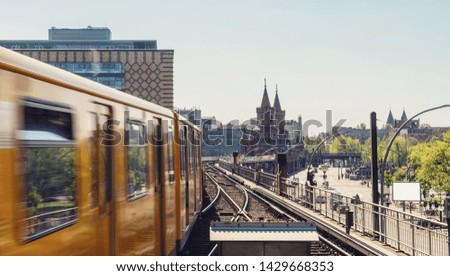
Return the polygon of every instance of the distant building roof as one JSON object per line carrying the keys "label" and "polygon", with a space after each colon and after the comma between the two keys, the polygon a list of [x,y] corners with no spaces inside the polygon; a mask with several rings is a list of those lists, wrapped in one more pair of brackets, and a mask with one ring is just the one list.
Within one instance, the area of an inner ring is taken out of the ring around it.
{"label": "distant building roof", "polygon": [[111,40],[111,31],[107,28],[103,27],[99,28],[88,26],[88,28],[80,29],[57,28],[53,27],[49,30],[49,40],[0,40],[0,46],[14,50],[93,50],[91,49],[100,50],[157,50],[157,40]]}
{"label": "distant building roof", "polygon": [[89,26],[86,28],[79,29],[59,28],[53,27],[47,31],[49,31],[49,40],[54,41],[52,40],[63,41],[70,41],[79,40],[83,41],[90,40],[111,40],[111,32],[109,28],[103,27],[95,27]]}
{"label": "distant building roof", "polygon": [[119,40],[83,41],[79,40],[69,41],[29,40],[0,40],[0,46],[14,50],[93,50],[91,49],[100,50],[157,50],[157,40]]}

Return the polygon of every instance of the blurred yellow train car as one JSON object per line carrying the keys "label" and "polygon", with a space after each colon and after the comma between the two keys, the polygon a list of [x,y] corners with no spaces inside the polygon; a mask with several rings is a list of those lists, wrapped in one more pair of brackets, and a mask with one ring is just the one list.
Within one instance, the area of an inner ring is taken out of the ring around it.
{"label": "blurred yellow train car", "polygon": [[201,207],[201,130],[176,114],[172,111],[0,47],[0,255],[175,255],[182,249],[192,229]]}

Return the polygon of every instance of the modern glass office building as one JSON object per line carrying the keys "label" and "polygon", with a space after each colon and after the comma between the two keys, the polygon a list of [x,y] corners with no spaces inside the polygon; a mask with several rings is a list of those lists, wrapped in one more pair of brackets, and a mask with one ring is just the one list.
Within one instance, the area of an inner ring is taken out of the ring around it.
{"label": "modern glass office building", "polygon": [[92,80],[166,107],[173,109],[173,50],[158,50],[156,40],[111,40],[111,31],[107,28],[97,28],[89,26],[81,29],[54,28],[49,29],[49,40],[0,40],[0,46],[13,50]]}

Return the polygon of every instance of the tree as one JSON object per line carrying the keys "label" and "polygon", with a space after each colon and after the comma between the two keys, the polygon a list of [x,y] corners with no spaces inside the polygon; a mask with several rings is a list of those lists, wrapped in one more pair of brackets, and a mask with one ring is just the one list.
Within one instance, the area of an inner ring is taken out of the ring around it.
{"label": "tree", "polygon": [[386,187],[390,187],[393,182],[393,177],[390,171],[389,170],[385,170],[384,173],[384,185],[385,183]]}
{"label": "tree", "polygon": [[400,167],[402,168],[398,168],[392,175],[391,171],[387,170],[385,172],[385,184],[389,187],[392,183],[397,182],[401,182],[408,181],[411,179],[407,179],[406,168],[404,167]]}
{"label": "tree", "polygon": [[331,144],[330,152],[333,153],[361,153],[361,145],[358,139],[354,139],[350,137],[341,137],[341,139],[334,139],[332,146]]}
{"label": "tree", "polygon": [[361,129],[364,130],[368,127],[367,126],[365,123],[361,123],[357,125],[357,129]]}
{"label": "tree", "polygon": [[399,170],[398,168],[392,177],[393,182],[400,182],[405,181],[406,175],[406,173],[404,169],[403,168],[399,168]]}
{"label": "tree", "polygon": [[371,162],[371,138],[369,138],[362,144],[361,149],[361,155],[362,159],[365,164],[370,164]]}
{"label": "tree", "polygon": [[[40,213],[51,211],[58,209],[66,208],[70,205],[74,205],[75,189],[75,148],[69,148],[59,147],[47,148],[43,147],[35,148],[31,147],[24,150],[25,186],[25,193],[27,196],[27,207],[32,208],[30,211]],[[39,205],[46,202],[59,202],[61,206],[53,206],[49,208]]]}
{"label": "tree", "polygon": [[[394,142],[389,153],[387,163],[392,165],[397,168],[402,167],[407,165],[408,153],[409,149],[420,143],[417,139],[412,137],[408,138],[407,143],[404,137],[398,136]],[[367,164],[371,163],[371,138],[368,138],[361,146],[361,150],[362,160]],[[383,139],[377,138],[378,150],[378,155],[379,161],[383,159],[386,152],[386,149],[391,137]]]}
{"label": "tree", "polygon": [[[305,135],[304,140],[305,149],[308,153],[312,153],[314,150],[322,141],[320,138],[311,138]],[[320,146],[320,148],[316,151],[319,152],[326,153],[330,152],[329,146],[325,143]]]}
{"label": "tree", "polygon": [[27,207],[32,208],[33,208],[33,211],[36,211],[37,208],[40,203],[42,203],[42,197],[37,190],[36,187],[31,187],[31,188],[27,196]]}
{"label": "tree", "polygon": [[415,178],[422,184],[422,188],[426,190],[432,189],[438,192],[443,192],[450,193],[450,131],[443,134],[443,140],[437,140],[423,144],[419,144],[413,147],[409,156],[409,166],[415,170]]}
{"label": "tree", "polygon": [[[405,137],[398,136],[396,138],[391,146],[387,161],[387,162],[395,167],[399,168],[407,165],[408,154],[407,143]],[[388,137],[390,138],[381,140],[378,144],[378,153],[380,158],[384,158],[388,144],[392,137]]]}

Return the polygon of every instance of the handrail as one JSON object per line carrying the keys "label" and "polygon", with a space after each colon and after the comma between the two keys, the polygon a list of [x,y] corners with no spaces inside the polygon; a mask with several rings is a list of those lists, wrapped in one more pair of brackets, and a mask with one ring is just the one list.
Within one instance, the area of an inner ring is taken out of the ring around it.
{"label": "handrail", "polygon": [[79,209],[77,208],[79,207],[72,207],[74,208],[70,208],[59,210],[54,211],[41,214],[35,216],[29,217],[23,220],[23,221],[27,221],[31,219],[34,219],[39,218],[45,216],[61,213],[70,211]]}

